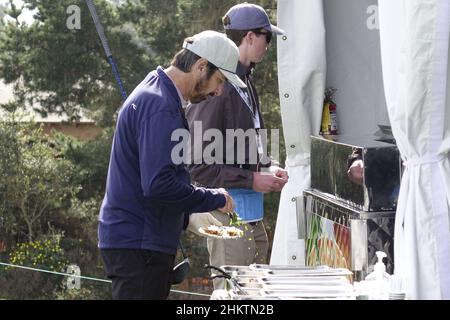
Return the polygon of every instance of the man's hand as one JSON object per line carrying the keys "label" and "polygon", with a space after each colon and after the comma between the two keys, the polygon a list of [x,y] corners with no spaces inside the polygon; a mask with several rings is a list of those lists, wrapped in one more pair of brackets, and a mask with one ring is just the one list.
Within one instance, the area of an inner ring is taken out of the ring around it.
{"label": "man's hand", "polygon": [[216,209],[219,211],[225,213],[232,212],[234,209],[234,202],[232,198],[226,190],[222,188],[221,188],[217,190],[221,193],[226,197],[226,202],[224,207]]}
{"label": "man's hand", "polygon": [[280,167],[276,173],[266,172],[253,172],[253,185],[252,187],[254,191],[266,193],[271,192],[280,192],[288,180],[287,173],[282,169]]}
{"label": "man's hand", "polygon": [[362,160],[355,160],[349,168],[347,172],[347,175],[350,181],[354,182],[354,183],[362,185],[363,184],[364,170],[364,164]]}
{"label": "man's hand", "polygon": [[211,225],[222,226],[222,223],[219,221],[213,216],[208,212],[205,212],[201,213],[192,213],[189,218],[189,223],[186,229],[198,235],[203,236],[205,236],[199,232],[199,228],[202,227],[206,228],[207,227]]}
{"label": "man's hand", "polygon": [[286,170],[279,167],[276,167],[273,169],[272,170],[275,175],[276,176],[285,180],[287,184],[289,178],[288,173]]}

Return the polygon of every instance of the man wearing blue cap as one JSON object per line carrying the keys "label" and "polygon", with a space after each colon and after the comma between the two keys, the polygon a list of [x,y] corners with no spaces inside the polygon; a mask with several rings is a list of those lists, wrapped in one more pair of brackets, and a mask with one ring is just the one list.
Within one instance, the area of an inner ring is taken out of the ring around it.
{"label": "man wearing blue cap", "polygon": [[[248,265],[254,263],[266,263],[268,247],[268,240],[263,221],[263,193],[280,192],[288,179],[287,172],[275,165],[274,161],[265,164],[260,160],[267,157],[262,148],[260,130],[265,128],[261,115],[258,96],[251,77],[255,64],[260,63],[265,55],[273,34],[280,35],[285,32],[270,23],[269,17],[263,8],[255,4],[243,3],[231,7],[222,19],[227,36],[239,47],[239,61],[236,73],[248,86],[244,89],[232,84],[225,84],[222,96],[189,106],[186,114],[192,136],[202,134],[210,129],[220,130],[226,141],[223,145],[223,152],[216,152],[209,160],[206,153],[197,150],[207,151],[208,143],[193,140],[193,164],[188,167],[192,178],[198,185],[210,187],[221,187],[226,189],[235,201],[236,211],[243,223],[238,227],[244,231],[244,236],[238,239],[228,240],[208,238],[207,244],[210,255],[210,264],[217,266],[226,265]],[[235,131],[254,132],[253,138],[245,139],[244,148],[234,139],[229,144],[230,130]],[[212,214],[224,225],[230,224],[230,218],[213,210]],[[224,288],[224,279],[214,279],[214,289]],[[195,132],[201,123],[201,133]]]}

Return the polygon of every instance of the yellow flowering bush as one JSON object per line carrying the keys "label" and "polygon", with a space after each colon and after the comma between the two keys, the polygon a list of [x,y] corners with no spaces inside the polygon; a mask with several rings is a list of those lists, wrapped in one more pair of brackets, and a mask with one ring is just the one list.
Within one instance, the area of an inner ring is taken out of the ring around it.
{"label": "yellow flowering bush", "polygon": [[29,242],[19,243],[10,254],[9,257],[10,263],[12,264],[58,272],[64,271],[68,263],[63,250],[60,246],[60,242],[59,237],[55,238],[40,240]]}

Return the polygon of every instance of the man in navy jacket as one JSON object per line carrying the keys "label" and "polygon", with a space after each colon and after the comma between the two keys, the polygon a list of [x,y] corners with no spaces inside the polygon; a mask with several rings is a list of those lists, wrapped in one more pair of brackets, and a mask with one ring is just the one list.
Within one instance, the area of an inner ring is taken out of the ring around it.
{"label": "man in navy jacket", "polygon": [[173,149],[180,143],[173,135],[179,130],[189,132],[183,108],[189,102],[199,102],[213,96],[220,95],[226,79],[242,88],[246,85],[235,75],[238,59],[238,50],[235,44],[224,35],[214,31],[205,31],[185,40],[181,51],[176,54],[170,66],[166,69],[159,67],[150,73],[135,89],[124,103],[119,113],[112,148],[105,195],[100,211],[99,222],[99,247],[107,275],[112,281],[112,299],[166,299],[170,290],[173,265],[182,230],[189,226],[194,230],[211,224],[220,225],[208,212],[216,209],[225,213],[233,210],[233,200],[224,189],[209,189],[192,186],[184,163],[175,160]]}

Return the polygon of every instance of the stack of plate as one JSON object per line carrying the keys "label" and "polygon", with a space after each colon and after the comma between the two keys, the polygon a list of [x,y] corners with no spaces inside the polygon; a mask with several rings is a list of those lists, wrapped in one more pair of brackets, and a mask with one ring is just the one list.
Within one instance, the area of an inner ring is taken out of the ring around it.
{"label": "stack of plate", "polygon": [[390,292],[388,296],[388,300],[405,300],[406,296],[406,294],[405,293],[397,292]]}
{"label": "stack of plate", "polygon": [[230,295],[231,299],[316,299],[340,299],[344,300],[357,298],[355,292],[348,278],[352,273],[346,269],[323,266],[314,267],[270,265],[251,265],[247,267],[229,266],[221,266],[222,270],[231,271],[231,275],[234,280],[229,282],[231,286]]}

